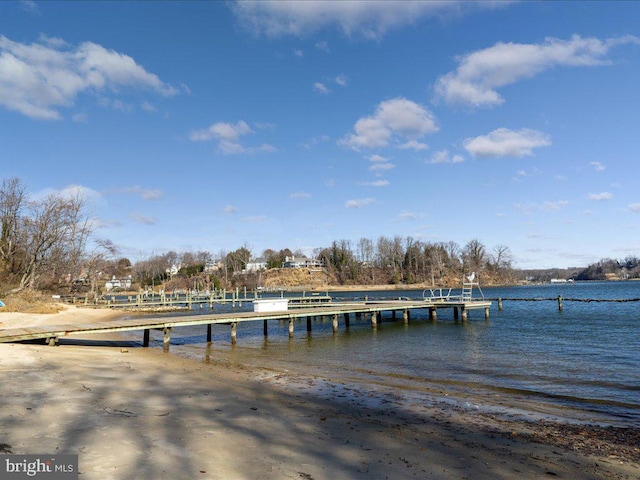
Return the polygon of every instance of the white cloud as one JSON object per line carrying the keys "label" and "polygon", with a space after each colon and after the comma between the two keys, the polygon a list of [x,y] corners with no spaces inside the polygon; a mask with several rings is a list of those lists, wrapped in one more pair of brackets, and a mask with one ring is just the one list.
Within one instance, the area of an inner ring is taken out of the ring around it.
{"label": "white cloud", "polygon": [[421,151],[426,150],[430,147],[427,144],[419,142],[416,140],[411,140],[399,146],[400,149],[409,149],[417,151]]}
{"label": "white cloud", "polygon": [[491,47],[458,57],[458,69],[439,78],[435,85],[436,98],[441,98],[451,104],[460,104],[474,107],[493,106],[501,104],[505,101],[496,89],[515,83],[522,79],[530,78],[546,70],[559,66],[596,66],[610,64],[606,57],[609,50],[614,46],[631,43],[640,45],[640,38],[627,36],[602,40],[595,38],[583,38],[577,35],[568,40],[548,38],[541,44],[529,44],[499,43]]}
{"label": "white cloud", "polygon": [[61,119],[59,108],[73,106],[79,94],[89,91],[97,92],[104,96],[113,94],[123,87],[148,89],[164,96],[172,96],[178,93],[175,88],[161,81],[158,76],[147,71],[131,57],[105,48],[95,43],[86,42],[76,46],[68,46],[63,40],[41,37],[37,43],[27,44],[12,41],[0,34],[0,105],[34,119],[51,120]]}
{"label": "white cloud", "polygon": [[443,150],[434,152],[430,159],[425,163],[432,164],[441,164],[445,163],[446,164],[451,163],[455,164],[464,162],[464,158],[460,155],[455,155],[451,156],[448,150]]}
{"label": "white cloud", "polygon": [[379,163],[375,163],[369,167],[370,172],[371,171],[387,171],[393,169],[396,165],[389,162],[385,162],[381,163],[377,162]]}
{"label": "white cloud", "polygon": [[38,201],[43,199],[50,195],[56,195],[67,199],[78,198],[94,205],[101,206],[106,205],[103,194],[91,188],[80,185],[72,184],[62,189],[45,188],[30,195],[30,200]]}
{"label": "white cloud", "polygon": [[134,213],[130,215],[130,217],[135,223],[147,225],[154,225],[157,223],[157,219],[155,217],[138,214]]}
{"label": "white cloud", "polygon": [[377,107],[373,116],[360,118],[354,125],[354,133],[349,134],[338,142],[357,151],[363,148],[385,147],[393,141],[401,140],[402,144],[420,138],[426,134],[436,132],[438,128],[433,114],[425,107],[404,98],[399,97],[381,102]]}
{"label": "white cloud", "polygon": [[389,181],[382,179],[379,180],[371,182],[362,182],[358,185],[365,186],[380,187],[384,187],[389,185]]}
{"label": "white cloud", "polygon": [[348,78],[346,75],[342,74],[339,75],[335,77],[335,83],[341,86],[346,87],[348,84]]}
{"label": "white cloud", "polygon": [[20,4],[23,10],[24,10],[31,13],[37,13],[39,10],[37,3],[33,0],[20,0]]}
{"label": "white cloud", "polygon": [[157,112],[157,108],[152,104],[150,102],[144,101],[141,105],[142,110],[147,111],[145,112],[153,113]]}
{"label": "white cloud", "polygon": [[375,154],[368,157],[368,158],[371,162],[378,163],[382,163],[387,162],[387,159],[384,157],[378,154]]}
{"label": "white cloud", "polygon": [[601,172],[599,171],[603,171],[607,168],[604,165],[599,162],[597,162],[593,161],[595,162],[590,162],[590,164],[589,165],[593,167],[595,171]]}
{"label": "white cloud", "polygon": [[304,52],[302,50],[298,49],[294,49],[294,55],[299,58],[303,58],[304,56]]}
{"label": "white cloud", "polygon": [[345,207],[348,208],[362,208],[372,204],[376,201],[372,198],[365,198],[363,199],[356,199],[350,200],[345,203]]}
{"label": "white cloud", "polygon": [[638,213],[640,214],[640,203],[633,203],[628,205],[628,208],[631,212]]}
{"label": "white cloud", "polygon": [[237,208],[231,205],[228,205],[223,208],[224,213],[231,214],[233,214],[237,212]]}
{"label": "white cloud", "polygon": [[241,25],[255,34],[276,37],[285,35],[306,36],[325,28],[336,26],[346,35],[370,39],[379,39],[390,29],[413,24],[422,17],[436,16],[450,12],[457,13],[466,10],[485,7],[499,7],[504,2],[461,2],[453,1],[401,2],[384,0],[338,1],[252,1],[238,0],[233,5],[233,11]]}
{"label": "white cloud", "polygon": [[589,200],[600,201],[605,201],[609,200],[613,198],[613,194],[609,192],[600,192],[602,193],[593,194],[589,194],[588,196]]}
{"label": "white cloud", "polygon": [[229,142],[237,140],[241,136],[254,132],[245,121],[241,120],[235,124],[220,122],[211,125],[211,126],[204,130],[195,131],[190,134],[190,139],[193,141],[208,141],[214,139],[218,139]]}
{"label": "white cloud", "polygon": [[312,195],[308,193],[303,191],[299,191],[301,192],[295,192],[290,195],[290,198],[297,199],[306,198],[310,198],[311,196]]}
{"label": "white cloud", "polygon": [[330,50],[327,42],[325,41],[320,41],[315,44],[316,49],[328,53]]}
{"label": "white cloud", "polygon": [[475,138],[469,138],[463,141],[464,148],[475,157],[503,157],[507,156],[516,157],[520,157],[532,155],[534,148],[552,145],[549,136],[541,132],[530,129],[524,129],[517,131],[504,128],[499,128],[484,136],[479,136]]}
{"label": "white cloud", "polygon": [[263,144],[259,146],[255,147],[246,147],[238,143],[224,140],[219,143],[218,148],[221,153],[228,154],[245,154],[272,153],[277,151],[277,148],[271,145],[267,144]]}
{"label": "white cloud", "polygon": [[568,201],[562,200],[560,201],[548,201],[543,204],[542,209],[548,211],[553,211],[558,210],[563,207],[568,205],[569,203]]}
{"label": "white cloud", "polygon": [[324,84],[320,82],[316,82],[315,84],[314,82],[313,88],[316,93],[324,94],[325,95],[331,93],[331,90],[327,88]]}
{"label": "white cloud", "polygon": [[[221,153],[228,154],[245,154],[268,153],[278,151],[275,147],[266,143],[256,147],[247,147],[241,144],[238,140],[243,136],[255,133],[245,121],[241,120],[234,124],[223,122],[219,122],[212,125],[206,129],[193,131],[189,135],[190,140],[195,141],[203,141],[218,140],[218,149]],[[264,129],[269,129],[274,126],[271,124],[259,124],[257,128]]]}
{"label": "white cloud", "polygon": [[326,135],[322,135],[319,137],[315,137],[310,139],[306,142],[301,144],[299,145],[307,149],[310,149],[321,143],[329,142],[330,138],[330,137]]}
{"label": "white cloud", "polygon": [[139,195],[146,200],[156,200],[162,197],[163,193],[160,189],[147,189],[137,185],[123,189],[124,193],[127,193]]}
{"label": "white cloud", "polygon": [[533,202],[525,203],[518,203],[514,205],[514,208],[521,213],[527,216],[531,215],[535,211],[554,211],[558,210],[563,207],[569,205],[569,202],[565,200],[560,200],[558,201],[547,201],[542,204],[532,203]]}
{"label": "white cloud", "polygon": [[414,213],[408,212],[403,212],[399,214],[398,217],[401,220],[414,220],[418,219],[418,215]]}

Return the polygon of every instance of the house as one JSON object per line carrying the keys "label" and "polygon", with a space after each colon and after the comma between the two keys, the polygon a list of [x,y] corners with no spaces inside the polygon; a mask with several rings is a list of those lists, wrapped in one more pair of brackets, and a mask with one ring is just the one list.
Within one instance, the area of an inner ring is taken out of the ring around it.
{"label": "house", "polygon": [[246,273],[256,272],[267,269],[267,260],[261,257],[249,261],[246,265],[245,270]]}
{"label": "house", "polygon": [[324,266],[322,261],[317,259],[310,259],[304,256],[285,256],[285,260],[282,265],[282,268],[320,268]]}
{"label": "house", "polygon": [[132,283],[132,277],[130,276],[123,278],[116,278],[114,275],[111,280],[108,280],[105,284],[105,290],[108,292],[112,290],[130,290]]}

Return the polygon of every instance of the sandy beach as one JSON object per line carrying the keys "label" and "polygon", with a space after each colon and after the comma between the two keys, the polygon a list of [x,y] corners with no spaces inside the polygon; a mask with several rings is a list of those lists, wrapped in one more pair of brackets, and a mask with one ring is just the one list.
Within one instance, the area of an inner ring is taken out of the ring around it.
{"label": "sandy beach", "polygon": [[[31,344],[0,344],[0,452],[17,454],[66,453],[78,454],[80,479],[402,479],[536,479],[540,478],[625,479],[640,478],[640,435],[638,430],[557,423],[531,423],[474,412],[444,404],[408,407],[395,400],[393,393],[381,393],[374,399],[362,392],[332,382],[330,378],[288,378],[288,373],[265,369],[251,370],[225,362],[194,361],[154,348],[147,349],[111,336],[62,340],[59,347]],[[108,320],[117,313],[70,307],[55,315],[0,313],[0,329],[29,325]]]}

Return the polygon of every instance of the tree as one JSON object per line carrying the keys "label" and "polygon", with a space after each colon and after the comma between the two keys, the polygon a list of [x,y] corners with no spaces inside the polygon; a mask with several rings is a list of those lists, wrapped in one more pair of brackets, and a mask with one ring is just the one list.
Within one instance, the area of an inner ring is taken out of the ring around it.
{"label": "tree", "polygon": [[21,216],[25,207],[26,197],[26,189],[18,178],[14,177],[8,179],[4,179],[0,188],[0,273],[4,273],[10,275],[17,273],[18,253],[21,240]]}
{"label": "tree", "polygon": [[251,260],[252,254],[248,247],[245,245],[236,250],[227,254],[225,259],[225,263],[233,273],[237,272],[241,272],[246,269],[246,264]]}
{"label": "tree", "polygon": [[462,252],[464,267],[467,273],[474,271],[479,272],[484,265],[486,256],[486,247],[477,239],[473,239],[466,244]]}
{"label": "tree", "polygon": [[267,269],[276,268],[281,268],[284,261],[286,257],[294,256],[290,249],[286,248],[281,250],[277,252],[271,249],[267,249],[263,251],[262,256],[267,262]]}
{"label": "tree", "polygon": [[28,204],[28,215],[22,220],[22,227],[24,232],[23,245],[24,253],[22,257],[21,276],[18,290],[37,287],[42,277],[51,284],[57,280],[62,273],[67,273],[72,276],[77,273],[78,266],[86,247],[88,238],[92,232],[92,224],[85,212],[85,201],[78,195],[69,197],[65,197],[59,194],[52,194],[39,201],[33,201]]}

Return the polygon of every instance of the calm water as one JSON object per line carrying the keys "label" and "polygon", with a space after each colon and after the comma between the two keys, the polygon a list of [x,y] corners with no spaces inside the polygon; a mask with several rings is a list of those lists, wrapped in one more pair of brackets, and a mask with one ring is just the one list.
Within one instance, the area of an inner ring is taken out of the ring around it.
{"label": "calm water", "polygon": [[[640,302],[610,303],[564,301],[564,309],[560,312],[556,301],[529,302],[507,300],[511,298],[556,298],[613,299],[640,298],[640,282],[586,282],[571,284],[482,289],[486,298],[504,298],[504,309],[499,311],[495,302],[488,323],[482,310],[470,312],[468,323],[455,323],[451,310],[440,310],[437,324],[429,322],[428,311],[412,311],[410,326],[391,319],[389,313],[375,332],[365,319],[357,322],[352,318],[349,330],[345,329],[341,319],[338,334],[332,334],[331,320],[314,322],[312,335],[306,332],[306,321],[296,322],[294,339],[288,339],[288,322],[271,322],[266,340],[262,333],[262,321],[238,325],[237,345],[231,346],[229,326],[213,326],[213,344],[207,349],[204,327],[186,327],[172,332],[171,352],[217,363],[225,362],[264,367],[274,371],[313,376],[358,387],[391,389],[415,401],[449,401],[474,408],[505,413],[563,417],[583,421],[640,426]],[[422,291],[369,292],[332,293],[336,300],[371,298],[422,297]],[[162,343],[157,333],[154,342],[156,347]],[[250,302],[243,309],[252,309]]]}

